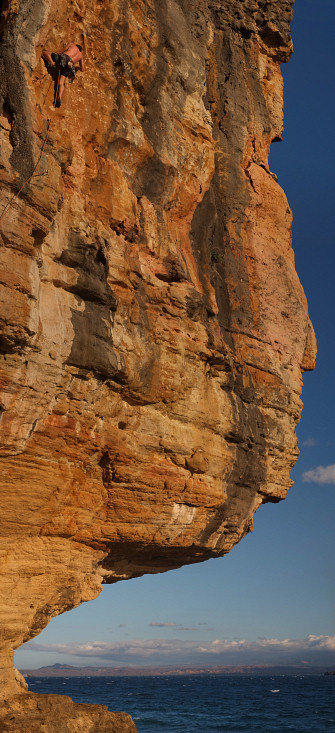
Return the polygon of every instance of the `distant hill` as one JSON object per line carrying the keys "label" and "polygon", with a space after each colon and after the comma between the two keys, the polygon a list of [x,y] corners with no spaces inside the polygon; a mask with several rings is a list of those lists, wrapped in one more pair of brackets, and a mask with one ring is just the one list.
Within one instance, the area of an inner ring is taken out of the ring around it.
{"label": "distant hill", "polygon": [[331,674],[335,674],[335,672],[325,667],[285,666],[274,666],[274,667],[258,665],[242,666],[224,666],[206,667],[202,668],[181,666],[182,667],[146,667],[142,668],[128,667],[95,667],[91,666],[77,667],[65,664],[56,664],[42,667],[38,669],[20,669],[21,673],[26,677],[80,677],[115,676],[119,677],[128,676],[166,676],[210,674],[242,674],[265,675],[290,675]]}

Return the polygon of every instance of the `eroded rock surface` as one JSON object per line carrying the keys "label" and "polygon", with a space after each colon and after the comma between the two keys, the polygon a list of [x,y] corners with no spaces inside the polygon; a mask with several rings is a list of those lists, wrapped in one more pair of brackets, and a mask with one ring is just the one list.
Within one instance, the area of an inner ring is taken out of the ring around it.
{"label": "eroded rock surface", "polygon": [[[281,63],[290,59],[292,0],[84,0],[3,0],[1,21],[2,53],[0,74],[1,180],[0,215],[12,195],[31,174],[45,144],[38,170],[0,221],[1,422],[0,427],[2,601],[0,613],[3,638],[2,691],[6,699],[19,690],[12,668],[12,650],[41,631],[51,617],[95,597],[104,583],[165,570],[227,553],[252,527],[253,514],[262,502],[282,500],[291,484],[289,473],[298,455],[295,428],[301,409],[302,372],[314,366],[315,343],[304,294],[295,270],[291,239],[291,213],[285,196],[268,166],[269,145],[283,136]],[[86,69],[65,92],[61,109],[52,108],[53,82],[41,59],[41,49],[59,50],[69,39],[84,45]]]}
{"label": "eroded rock surface", "polygon": [[131,716],[124,713],[111,713],[103,705],[76,704],[68,696],[26,693],[23,700],[21,695],[17,695],[3,702],[0,717],[1,729],[2,733],[9,733],[13,730],[22,733],[72,733],[136,733],[136,728]]}

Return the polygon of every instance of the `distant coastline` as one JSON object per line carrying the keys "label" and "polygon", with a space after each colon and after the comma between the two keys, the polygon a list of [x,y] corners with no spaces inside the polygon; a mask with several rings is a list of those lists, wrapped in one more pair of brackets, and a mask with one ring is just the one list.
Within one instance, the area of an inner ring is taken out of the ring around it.
{"label": "distant coastline", "polygon": [[65,664],[56,664],[35,669],[20,669],[21,673],[26,677],[95,677],[156,676],[208,675],[277,675],[296,675],[335,674],[334,669],[324,666],[281,666],[253,665],[236,666],[194,667],[181,666],[177,667],[168,666],[162,667],[144,667],[140,668],[132,667],[95,667],[91,666],[77,667]]}

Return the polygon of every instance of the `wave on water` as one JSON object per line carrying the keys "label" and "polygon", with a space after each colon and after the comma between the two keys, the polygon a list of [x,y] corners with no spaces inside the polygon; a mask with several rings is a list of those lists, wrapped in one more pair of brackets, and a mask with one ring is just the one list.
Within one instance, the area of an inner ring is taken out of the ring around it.
{"label": "wave on water", "polygon": [[[29,687],[32,692],[67,694],[76,702],[103,704],[111,710],[122,710],[131,714],[136,723],[138,733],[212,733],[216,731],[223,733],[273,733],[335,733],[335,676],[314,675],[294,677],[282,675],[270,678],[273,686],[269,690],[269,677],[253,675],[184,675],[176,677],[116,677],[28,678]],[[275,704],[273,696],[277,693]]]}

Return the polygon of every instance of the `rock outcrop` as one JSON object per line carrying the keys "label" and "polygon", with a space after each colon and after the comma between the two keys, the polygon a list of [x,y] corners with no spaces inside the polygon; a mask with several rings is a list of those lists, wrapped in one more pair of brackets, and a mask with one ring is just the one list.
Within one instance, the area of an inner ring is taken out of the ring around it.
{"label": "rock outcrop", "polygon": [[[18,699],[29,701],[32,719],[23,730],[34,730],[36,711],[52,720],[50,699],[38,703],[20,686],[12,668],[13,649],[42,631],[50,618],[98,595],[103,583],[161,571],[225,554],[251,529],[253,515],[262,502],[283,500],[291,483],[288,475],[298,455],[295,428],[301,409],[302,371],[314,368],[315,342],[304,294],[297,276],[291,244],[291,213],[285,196],[268,166],[270,143],[281,139],[283,127],[281,63],[290,59],[292,0],[67,0],[2,0],[1,9],[0,123],[1,127],[1,211],[35,169],[35,173],[1,218],[0,339],[1,377],[0,465],[1,477],[1,686],[7,730],[21,730]],[[41,59],[41,49],[58,50],[70,39],[84,46],[86,69],[65,92],[61,109],[52,108],[53,81]],[[103,720],[83,730],[115,730]],[[125,719],[116,730],[133,730]],[[72,723],[63,730],[81,730]]]}
{"label": "rock outcrop", "polygon": [[26,693],[23,700],[21,694],[10,697],[9,701],[4,700],[0,714],[1,733],[10,733],[14,731],[22,733],[57,733],[136,733],[136,727],[130,715],[123,713],[111,713],[103,705],[76,704],[68,696],[58,695]]}

